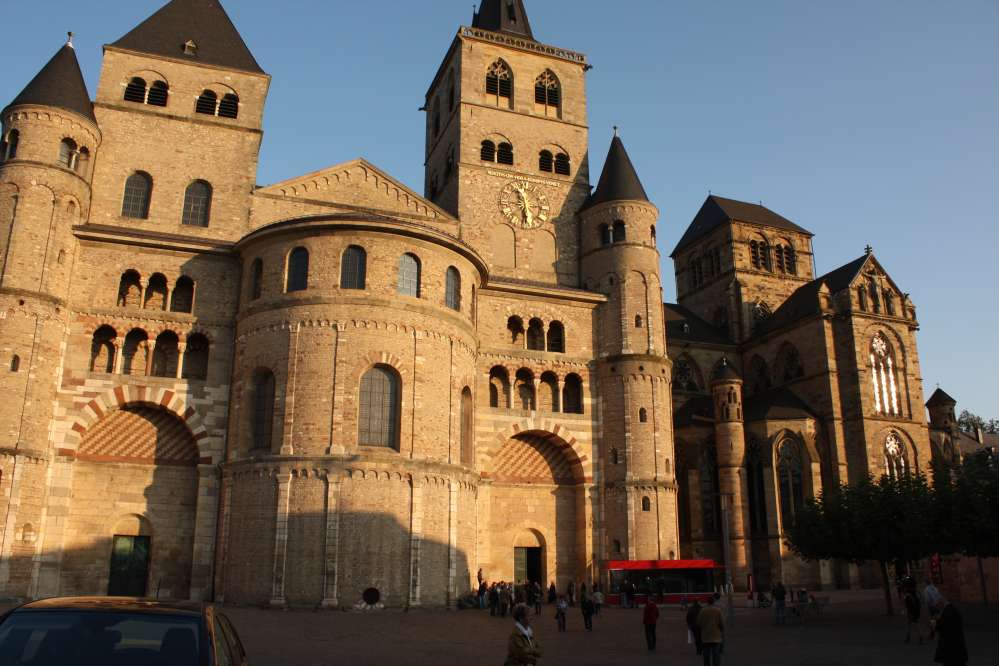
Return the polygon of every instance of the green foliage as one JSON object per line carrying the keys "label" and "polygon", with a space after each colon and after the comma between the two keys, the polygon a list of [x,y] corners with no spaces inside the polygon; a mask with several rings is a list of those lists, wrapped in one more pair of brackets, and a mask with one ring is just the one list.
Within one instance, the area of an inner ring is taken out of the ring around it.
{"label": "green foliage", "polygon": [[984,418],[967,410],[963,410],[958,417],[957,423],[960,430],[973,436],[978,428],[987,434],[995,434],[999,433],[999,419],[992,418],[986,421]]}

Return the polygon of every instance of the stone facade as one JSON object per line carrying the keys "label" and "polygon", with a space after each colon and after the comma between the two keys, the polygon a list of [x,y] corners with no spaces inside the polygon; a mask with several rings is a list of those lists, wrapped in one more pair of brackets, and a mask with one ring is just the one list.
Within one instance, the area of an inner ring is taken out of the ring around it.
{"label": "stone facade", "polygon": [[[212,47],[243,44],[217,3],[172,0],[162,12],[193,12],[207,41],[170,34],[157,45],[158,14],[137,29],[150,44],[138,50],[128,37],[106,47],[96,99],[66,103],[17,100],[4,110],[0,197],[0,350],[10,369],[0,373],[0,487],[5,518],[0,546],[0,589],[9,597],[106,593],[126,583],[149,595],[302,606],[353,606],[373,586],[388,606],[446,606],[471,587],[480,568],[488,580],[514,579],[516,548],[540,549],[539,582],[604,581],[608,561],[725,557],[719,539],[724,514],[737,586],[748,576],[820,584],[851,581],[789,558],[781,541],[781,447],[793,442],[799,496],[885,467],[885,438],[898,434],[910,467],[926,468],[930,455],[914,336],[915,312],[871,255],[845,281],[813,280],[810,233],[734,218],[677,253],[680,306],[663,305],[657,218],[617,137],[596,193],[590,187],[584,56],[479,22],[459,31],[427,94],[426,188],[421,196],[362,159],[264,187],[254,185],[269,81],[246,50],[231,58]],[[890,410],[874,404],[872,340],[887,342],[894,364]],[[794,247],[796,274],[759,264],[760,240]],[[876,284],[900,298],[892,311],[858,302],[859,284]],[[687,273],[702,256],[716,263],[693,282]],[[740,376],[711,382],[723,358]],[[207,185],[208,204],[191,195],[193,185]],[[801,364],[785,372],[791,344]],[[765,374],[749,373],[758,357]]]}

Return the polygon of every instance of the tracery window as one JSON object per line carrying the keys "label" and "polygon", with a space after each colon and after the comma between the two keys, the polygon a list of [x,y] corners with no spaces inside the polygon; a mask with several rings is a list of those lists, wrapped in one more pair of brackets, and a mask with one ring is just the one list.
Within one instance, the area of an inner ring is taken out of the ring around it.
{"label": "tracery window", "polygon": [[401,380],[397,372],[389,366],[377,365],[366,372],[362,378],[360,386],[358,429],[358,444],[364,446],[375,446],[399,449],[399,425],[401,409]]}
{"label": "tracery window", "polygon": [[490,101],[498,105],[504,99],[508,104],[512,97],[512,74],[510,68],[501,60],[497,60],[488,68],[486,76],[486,94]]}
{"label": "tracery window", "polygon": [[784,529],[794,524],[797,516],[804,507],[804,489],[803,484],[804,464],[800,444],[792,440],[786,440],[780,447],[778,456],[778,469],[780,504],[781,515]]}
{"label": "tracery window", "polygon": [[892,480],[899,480],[908,474],[908,466],[904,443],[900,435],[894,431],[890,431],[886,438],[884,446],[884,458],[886,473]]}
{"label": "tracery window", "polygon": [[681,358],[674,361],[673,374],[673,382],[675,387],[685,391],[698,391],[699,387],[695,378],[694,373],[689,361],[685,358]]}
{"label": "tracery window", "polygon": [[772,316],[772,311],[768,305],[761,301],[759,301],[752,306],[753,329],[754,330]]}
{"label": "tracery window", "polygon": [[893,350],[883,334],[879,333],[872,340],[870,348],[870,358],[873,396],[876,413],[885,415],[900,416],[896,371]]}
{"label": "tracery window", "polygon": [[554,73],[549,70],[545,70],[536,80],[535,85],[535,101],[536,105],[542,108],[545,115],[557,115],[561,102],[560,84]]}
{"label": "tracery window", "polygon": [[800,354],[797,348],[789,342],[785,342],[781,347],[778,356],[776,378],[781,382],[788,382],[801,377],[804,375],[804,371]]}

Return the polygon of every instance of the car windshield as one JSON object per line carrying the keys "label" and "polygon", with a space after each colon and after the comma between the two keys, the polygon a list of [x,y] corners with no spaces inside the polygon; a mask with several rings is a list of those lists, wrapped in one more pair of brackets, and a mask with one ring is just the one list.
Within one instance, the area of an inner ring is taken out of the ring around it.
{"label": "car windshield", "polygon": [[21,611],[12,613],[0,626],[0,666],[91,666],[199,666],[200,617],[151,614],[74,611]]}

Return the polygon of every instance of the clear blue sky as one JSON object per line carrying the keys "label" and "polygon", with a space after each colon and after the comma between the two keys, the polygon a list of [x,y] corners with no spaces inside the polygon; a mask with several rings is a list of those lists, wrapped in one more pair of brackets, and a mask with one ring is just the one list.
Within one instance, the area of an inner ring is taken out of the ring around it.
{"label": "clear blue sky", "polygon": [[[614,124],[618,125],[648,192],[662,212],[661,250],[668,254],[708,193],[761,202],[815,233],[817,268],[821,274],[859,256],[868,242],[902,290],[912,294],[920,319],[919,348],[927,397],[938,382],[966,408],[999,419],[999,356],[992,349],[999,326],[994,288],[999,280],[999,208],[999,0],[843,0],[825,3],[796,0],[616,0],[525,0],[537,39],[586,53],[594,67],[588,79],[593,180],[598,175]],[[263,184],[363,156],[422,192],[423,95],[458,26],[470,22],[472,0],[349,2],[345,0],[227,0],[224,4],[263,68],[273,76],[259,180]],[[45,0],[44,4],[4,2],[5,39],[0,47],[0,98],[11,100],[72,31],[89,86],[95,90],[102,44],[115,40],[159,7],[163,0]],[[664,259],[664,275],[672,276],[672,263]],[[666,299],[676,298],[669,278]]]}

